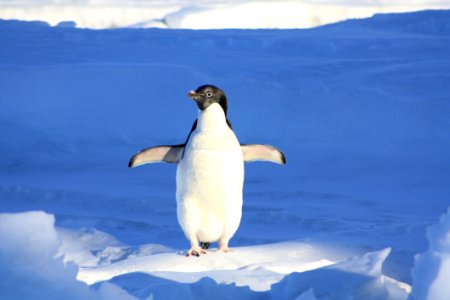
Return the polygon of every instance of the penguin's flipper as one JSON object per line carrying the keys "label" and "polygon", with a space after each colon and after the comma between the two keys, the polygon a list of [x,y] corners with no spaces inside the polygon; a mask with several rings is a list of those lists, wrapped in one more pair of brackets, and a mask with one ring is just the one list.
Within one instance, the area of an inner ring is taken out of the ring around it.
{"label": "penguin's flipper", "polygon": [[131,158],[127,167],[131,168],[145,164],[151,163],[164,162],[171,163],[175,163],[179,162],[182,157],[184,150],[184,145],[177,145],[173,146],[158,146],[145,149],[136,154]]}
{"label": "penguin's flipper", "polygon": [[278,149],[270,145],[256,144],[242,144],[241,147],[243,154],[244,160],[245,162],[262,161],[267,161],[277,163],[282,165],[286,163],[286,159],[284,154]]}

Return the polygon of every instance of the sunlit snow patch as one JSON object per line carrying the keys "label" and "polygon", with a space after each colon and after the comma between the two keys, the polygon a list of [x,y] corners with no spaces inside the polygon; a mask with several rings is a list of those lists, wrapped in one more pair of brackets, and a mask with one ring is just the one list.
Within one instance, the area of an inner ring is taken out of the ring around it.
{"label": "sunlit snow patch", "polygon": [[[54,298],[69,293],[76,299],[126,299],[132,296],[112,283],[105,282],[93,289],[74,279],[77,268],[69,261],[76,261],[81,265],[90,265],[79,270],[77,278],[89,284],[105,281],[125,275],[147,274],[151,278],[161,278],[164,282],[137,292],[135,296],[149,296],[176,288],[180,293],[185,289],[189,289],[192,299],[207,291],[211,292],[217,289],[232,292],[238,296],[247,296],[253,293],[264,293],[271,298],[293,299],[299,297],[341,299],[353,295],[364,297],[380,297],[384,299],[406,299],[409,292],[409,286],[382,275],[381,270],[383,263],[390,252],[390,248],[335,263],[330,258],[336,257],[332,248],[313,245],[308,243],[292,242],[246,247],[237,247],[233,253],[216,252],[214,248],[199,258],[186,257],[182,251],[175,251],[160,245],[146,245],[135,249],[122,245],[111,236],[96,230],[81,229],[78,234],[64,229],[58,234],[54,226],[54,216],[41,212],[30,212],[15,214],[0,214],[0,268],[3,273],[9,273],[8,278],[0,283],[1,294],[13,297],[35,297]],[[68,264],[64,265],[60,257],[55,259],[58,247]],[[126,279],[125,285],[132,284],[132,280]],[[61,247],[60,236],[65,240]],[[180,295],[176,292],[174,297]]]}
{"label": "sunlit snow patch", "polygon": [[249,0],[245,1],[211,1],[207,0],[195,1],[176,0],[172,1],[139,1],[135,0],[123,1],[106,0],[102,1],[89,0],[85,1],[27,1],[0,1],[0,19],[9,19],[33,21],[38,20],[44,21],[52,26],[67,24],[60,22],[73,21],[79,28],[86,28],[151,27],[203,29],[226,28],[308,28],[352,18],[358,18],[369,17],[377,13],[417,11],[427,9],[446,9],[450,8],[449,4],[430,1],[422,1],[405,4],[399,1],[378,3],[356,1],[352,3],[341,1],[294,1],[290,0],[276,1]]}
{"label": "sunlit snow patch", "polygon": [[55,257],[60,244],[58,235],[54,226],[55,216],[38,211],[15,214],[0,214],[0,274],[6,275],[0,281],[0,294],[3,299],[65,299],[69,294],[71,299],[135,299],[116,285],[109,283],[103,284],[96,290],[75,279],[77,268],[74,264],[64,265],[60,258]]}
{"label": "sunlit snow patch", "polygon": [[249,286],[252,290],[261,291],[270,289],[271,284],[278,282],[287,274],[294,272],[301,272],[333,264],[331,260],[321,257],[325,254],[323,249],[302,243],[281,243],[277,244],[235,248],[233,253],[221,253],[213,249],[199,258],[186,258],[183,252],[160,253],[144,256],[135,256],[109,265],[96,268],[82,268],[78,275],[79,279],[89,284],[110,279],[117,276],[134,272],[141,272],[176,281],[186,283],[196,282],[204,277],[211,277],[219,283],[234,283],[238,286]]}
{"label": "sunlit snow patch", "polygon": [[[320,298],[325,297],[332,299],[337,299],[351,295],[386,297],[390,299],[406,299],[410,289],[408,285],[382,275],[381,270],[383,263],[390,252],[389,248],[377,252],[373,252],[357,257],[350,258],[337,263],[330,259],[337,257],[332,248],[297,242],[282,243],[247,247],[237,247],[233,253],[222,253],[212,249],[207,254],[197,258],[186,258],[183,252],[170,252],[130,257],[114,263],[97,267],[81,268],[78,275],[78,279],[90,284],[134,274],[138,277],[148,274],[149,278],[161,278],[166,280],[164,284],[160,283],[155,285],[156,293],[162,289],[161,285],[165,284],[168,289],[175,283],[192,285],[192,291],[227,287],[237,289],[243,293],[268,293],[274,298],[293,299],[300,296],[314,295]],[[131,281],[130,277],[126,277],[127,285]],[[215,284],[210,281],[204,278],[210,278],[214,280]]]}
{"label": "sunlit snow patch", "polygon": [[450,298],[450,287],[449,283],[450,275],[450,207],[447,213],[443,216],[438,224],[428,228],[427,235],[429,243],[429,249],[424,253],[416,256],[416,262],[413,271],[413,289],[411,299],[445,300]]}

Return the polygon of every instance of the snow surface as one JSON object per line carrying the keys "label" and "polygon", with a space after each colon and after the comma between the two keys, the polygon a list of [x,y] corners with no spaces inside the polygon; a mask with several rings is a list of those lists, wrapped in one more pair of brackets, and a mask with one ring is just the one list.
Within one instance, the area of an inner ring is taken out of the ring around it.
{"label": "snow surface", "polygon": [[0,0],[0,19],[9,19],[33,21],[37,20],[44,21],[52,25],[73,26],[84,28],[151,27],[201,29],[238,28],[308,28],[352,18],[360,18],[369,17],[376,13],[399,12],[408,12],[429,9],[450,9],[450,4],[446,1],[422,0],[412,1],[367,1],[305,0],[278,0],[274,1],[260,0],[249,0],[245,1],[231,0],[199,0],[195,1],[187,0],[173,0],[167,1],[149,0],[145,1],[135,0],[122,1],[118,0],[43,0],[39,1],[33,0]]}
{"label": "snow surface", "polygon": [[[76,268],[70,264],[63,264],[60,255],[64,255],[65,262],[72,261],[70,251],[63,253],[67,246],[73,243],[72,248],[78,250],[76,261],[77,265],[84,265],[84,261],[79,259],[79,253],[87,255],[89,264],[93,251],[103,239],[100,232],[94,231],[77,240],[69,237],[72,233],[62,230],[58,234],[54,226],[54,216],[38,211],[12,214],[0,214],[0,232],[1,252],[0,271],[9,275],[1,279],[0,291],[5,299],[59,299],[70,295],[70,299],[136,299],[133,297],[156,299],[193,299],[204,298],[215,295],[219,299],[258,297],[274,299],[294,299],[299,296],[308,295],[315,291],[314,297],[323,298],[341,299],[350,295],[388,298],[394,295],[396,299],[405,299],[409,291],[408,286],[381,275],[381,267],[390,249],[365,254],[361,257],[354,257],[336,264],[323,259],[316,259],[330,254],[325,250],[307,244],[287,243],[260,246],[235,248],[238,253],[226,254],[212,251],[198,259],[193,260],[185,257],[184,253],[179,253],[153,245],[143,247],[136,253],[132,253],[123,247],[108,246],[96,256],[113,258],[117,261],[102,262],[95,266],[81,268],[77,278],[89,284],[110,279],[134,294],[134,297],[113,283],[106,282],[96,287],[89,287],[81,282],[75,280]],[[58,246],[62,252],[57,255]],[[64,241],[64,245],[60,245],[60,239]]]}
{"label": "snow surface", "polygon": [[59,245],[59,238],[54,226],[54,216],[41,211],[12,214],[0,214],[0,272],[2,276],[0,283],[0,290],[2,299],[60,299],[67,298],[70,294],[70,299],[134,299],[127,292],[110,283],[105,283],[95,290],[76,280],[77,267],[73,265],[64,265],[61,259],[55,258]]}
{"label": "snow surface", "polygon": [[443,216],[438,224],[429,228],[427,232],[429,243],[429,248],[425,253],[421,254],[416,257],[416,263],[413,271],[414,287],[410,298],[415,299],[442,300],[450,298],[450,289],[448,282],[450,275],[450,208],[446,215]]}
{"label": "snow surface", "polygon": [[[141,298],[211,297],[327,299],[407,299],[411,283],[419,295],[432,286],[416,283],[417,270],[411,278],[415,254],[422,253],[414,270],[430,266],[422,276],[432,279],[435,271],[446,266],[445,247],[428,249],[426,227],[436,223],[449,206],[450,124],[450,20],[450,11],[425,11],[416,13],[379,15],[363,20],[351,20],[310,30],[208,30],[204,31],[145,29],[93,30],[50,26],[41,22],[0,21],[0,213],[0,262],[2,278],[1,293],[24,298],[55,298],[67,291],[94,298],[103,293]],[[229,100],[229,118],[241,143],[268,143],[281,148],[288,158],[285,166],[263,163],[247,164],[242,224],[229,245],[236,251],[229,254],[215,253],[213,248],[205,257],[189,258],[182,256],[189,246],[178,225],[175,210],[175,165],[163,164],[127,169],[128,158],[139,150],[152,145],[183,143],[196,115],[196,108],[186,97],[187,91],[209,82],[224,88]],[[427,235],[435,246],[448,230],[447,217]],[[48,272],[38,272],[43,265]],[[440,266],[426,263],[432,260]]]}

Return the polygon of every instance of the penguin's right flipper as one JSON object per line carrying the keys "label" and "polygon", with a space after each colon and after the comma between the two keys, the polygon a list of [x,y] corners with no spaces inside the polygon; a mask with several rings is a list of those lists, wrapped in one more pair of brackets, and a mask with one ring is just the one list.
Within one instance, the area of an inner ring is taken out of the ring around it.
{"label": "penguin's right flipper", "polygon": [[130,160],[128,166],[130,168],[136,167],[144,164],[161,162],[174,163],[179,162],[182,157],[184,150],[184,145],[176,145],[174,146],[158,146],[145,149],[134,155]]}
{"label": "penguin's right flipper", "polygon": [[273,162],[281,165],[286,164],[286,159],[284,154],[280,150],[275,147],[270,145],[256,144],[241,144],[241,148],[243,153],[244,161],[247,162],[260,161],[264,161]]}

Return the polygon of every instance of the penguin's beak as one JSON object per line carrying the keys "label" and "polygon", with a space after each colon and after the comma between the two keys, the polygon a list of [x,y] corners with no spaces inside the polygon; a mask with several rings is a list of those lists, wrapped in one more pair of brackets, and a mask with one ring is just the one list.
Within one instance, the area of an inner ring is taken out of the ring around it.
{"label": "penguin's beak", "polygon": [[198,97],[198,93],[196,93],[196,92],[192,90],[188,92],[188,97],[194,100],[196,100]]}

